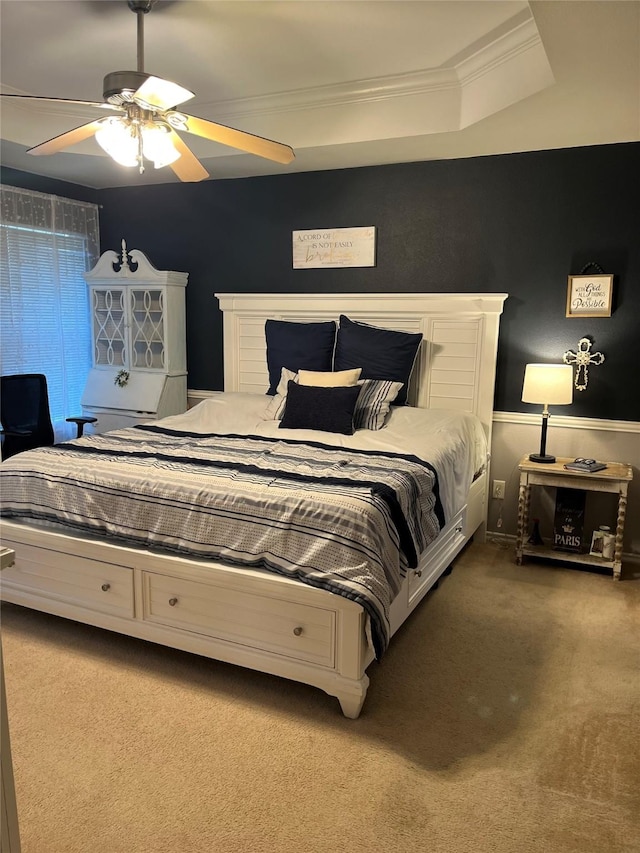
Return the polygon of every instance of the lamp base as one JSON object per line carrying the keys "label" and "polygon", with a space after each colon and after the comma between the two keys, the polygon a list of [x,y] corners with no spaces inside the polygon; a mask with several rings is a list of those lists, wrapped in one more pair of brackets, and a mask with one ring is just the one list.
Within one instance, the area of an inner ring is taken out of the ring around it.
{"label": "lamp base", "polygon": [[533,462],[540,463],[553,463],[556,461],[556,457],[552,455],[530,454],[528,459]]}

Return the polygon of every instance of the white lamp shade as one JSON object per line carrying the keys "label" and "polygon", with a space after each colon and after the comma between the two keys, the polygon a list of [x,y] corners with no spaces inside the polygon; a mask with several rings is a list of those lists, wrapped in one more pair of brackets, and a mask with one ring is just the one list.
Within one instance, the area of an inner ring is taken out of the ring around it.
{"label": "white lamp shade", "polygon": [[522,395],[522,402],[550,405],[565,405],[572,403],[573,393],[573,369],[570,365],[552,364],[526,364]]}

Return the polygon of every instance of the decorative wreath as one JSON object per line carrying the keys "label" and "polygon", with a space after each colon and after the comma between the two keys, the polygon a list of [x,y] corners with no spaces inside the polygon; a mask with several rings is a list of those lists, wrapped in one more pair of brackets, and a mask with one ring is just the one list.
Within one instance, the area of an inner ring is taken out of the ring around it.
{"label": "decorative wreath", "polygon": [[122,388],[126,386],[129,380],[130,376],[129,371],[122,369],[116,375],[113,383]]}

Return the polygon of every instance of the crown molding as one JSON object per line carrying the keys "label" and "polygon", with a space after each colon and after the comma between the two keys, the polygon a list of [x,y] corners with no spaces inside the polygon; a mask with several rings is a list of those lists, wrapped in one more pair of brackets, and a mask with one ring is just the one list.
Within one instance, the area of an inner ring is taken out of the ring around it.
{"label": "crown molding", "polygon": [[[219,120],[233,120],[281,115],[289,113],[322,110],[327,111],[348,106],[353,108],[379,105],[396,100],[416,99],[414,134],[458,130],[470,123],[461,107],[467,94],[475,97],[479,84],[490,88],[490,96],[484,96],[485,110],[475,120],[554,83],[534,17],[528,10],[526,19],[520,14],[512,18],[507,31],[499,30],[488,34],[483,44],[471,46],[469,56],[453,58],[450,65],[393,75],[370,78],[240,99],[197,103],[198,109]],[[446,118],[434,121],[430,114],[435,110]]]}
{"label": "crown molding", "polygon": [[[193,113],[204,119],[231,125],[268,138],[287,138],[296,149],[313,149],[328,145],[345,145],[376,140],[415,137],[459,131],[545,88],[554,82],[534,19],[528,7],[485,35],[443,65],[384,76],[379,76],[228,100],[194,100]],[[43,116],[50,136],[65,132],[70,119],[93,118],[97,110],[68,102],[13,101],[3,105],[3,131],[5,139],[20,145],[33,146],[41,139]],[[201,144],[199,140],[192,140],[196,156],[212,158],[228,155],[227,147]],[[90,139],[77,144],[74,153],[106,157]]]}
{"label": "crown molding", "polygon": [[542,45],[542,41],[533,17],[530,16],[521,23],[517,24],[510,30],[458,62],[455,66],[456,75],[462,85],[467,84],[520,55]]}

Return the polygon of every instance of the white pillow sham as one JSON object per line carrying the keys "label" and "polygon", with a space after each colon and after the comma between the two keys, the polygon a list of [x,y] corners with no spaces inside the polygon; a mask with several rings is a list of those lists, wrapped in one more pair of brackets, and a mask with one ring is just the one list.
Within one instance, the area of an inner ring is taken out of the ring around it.
{"label": "white pillow sham", "polygon": [[275,395],[271,399],[264,413],[265,420],[281,420],[284,412],[289,381],[293,381],[298,382],[298,374],[295,372],[286,368],[282,368],[280,381],[277,386]]}

